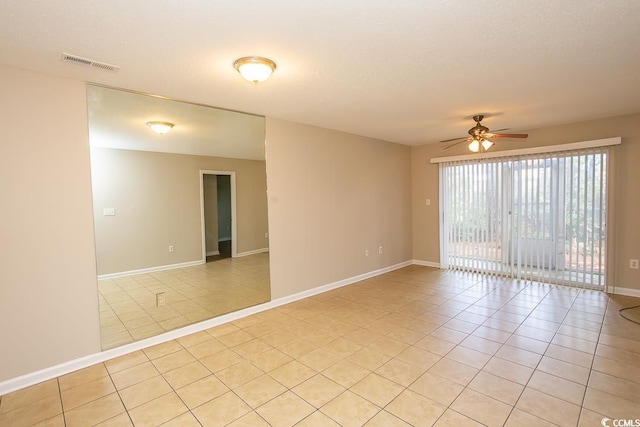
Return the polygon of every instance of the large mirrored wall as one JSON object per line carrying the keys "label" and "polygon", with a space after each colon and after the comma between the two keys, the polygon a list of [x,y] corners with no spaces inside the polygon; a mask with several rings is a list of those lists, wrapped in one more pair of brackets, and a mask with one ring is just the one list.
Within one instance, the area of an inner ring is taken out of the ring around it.
{"label": "large mirrored wall", "polygon": [[[88,84],[88,97],[94,213],[102,344],[103,350],[115,347],[270,300],[264,118],[257,116]],[[170,122],[174,127],[166,134],[155,133],[147,123],[152,121]]]}

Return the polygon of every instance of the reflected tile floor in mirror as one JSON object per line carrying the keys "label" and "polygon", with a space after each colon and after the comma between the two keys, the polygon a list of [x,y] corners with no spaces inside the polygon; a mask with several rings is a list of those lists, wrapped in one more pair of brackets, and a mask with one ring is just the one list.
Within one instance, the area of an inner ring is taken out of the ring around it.
{"label": "reflected tile floor in mirror", "polygon": [[102,349],[105,350],[227,313],[265,302],[270,301],[269,268],[269,253],[261,253],[243,257],[223,259],[200,265],[98,281]]}
{"label": "reflected tile floor in mirror", "polygon": [[[640,326],[619,317],[618,308],[636,304],[640,299],[535,283],[523,283],[412,266],[260,313],[104,362],[0,397],[0,426],[32,425],[71,426],[107,425],[114,426],[432,426],[599,426],[601,419],[637,419],[640,406]],[[638,313],[626,312],[638,320]]]}

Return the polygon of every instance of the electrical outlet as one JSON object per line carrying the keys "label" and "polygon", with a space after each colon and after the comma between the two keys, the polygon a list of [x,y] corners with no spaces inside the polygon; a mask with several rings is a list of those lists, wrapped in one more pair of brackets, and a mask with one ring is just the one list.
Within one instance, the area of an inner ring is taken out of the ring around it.
{"label": "electrical outlet", "polygon": [[365,256],[369,256],[369,251],[367,248],[365,251]]}
{"label": "electrical outlet", "polygon": [[269,233],[267,233],[269,232],[265,233],[265,238],[268,238],[269,237]]}
{"label": "electrical outlet", "polygon": [[166,304],[166,297],[164,292],[160,293],[157,293],[156,296],[156,304],[158,307],[167,305]]}
{"label": "electrical outlet", "polygon": [[169,245],[168,249],[170,253],[173,253],[174,251],[174,247],[173,245]]}
{"label": "electrical outlet", "polygon": [[381,246],[379,246],[378,251],[379,254],[382,254],[383,252],[383,247]]}
{"label": "electrical outlet", "polygon": [[630,259],[630,261],[629,265],[631,269],[639,269],[639,260],[637,259]]}
{"label": "electrical outlet", "polygon": [[103,215],[106,216],[115,216],[115,208],[104,208],[103,211]]}

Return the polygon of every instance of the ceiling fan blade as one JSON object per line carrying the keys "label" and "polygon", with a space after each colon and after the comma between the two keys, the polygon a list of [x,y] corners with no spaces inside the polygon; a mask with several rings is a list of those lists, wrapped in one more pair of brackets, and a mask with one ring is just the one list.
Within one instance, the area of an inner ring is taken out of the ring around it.
{"label": "ceiling fan blade", "polygon": [[494,134],[490,137],[493,138],[527,138],[528,136],[528,134]]}
{"label": "ceiling fan blade", "polygon": [[465,136],[465,137],[452,138],[450,139],[440,141],[438,141],[442,143],[455,141],[460,140],[466,139],[469,138]]}
{"label": "ceiling fan blade", "polygon": [[489,133],[494,133],[503,131],[510,130],[510,128],[504,128],[500,129],[490,130]]}
{"label": "ceiling fan blade", "polygon": [[[466,141],[466,138],[465,138],[461,140],[445,147],[442,149],[443,151],[449,149]],[[444,141],[443,141],[441,142],[446,142]]]}

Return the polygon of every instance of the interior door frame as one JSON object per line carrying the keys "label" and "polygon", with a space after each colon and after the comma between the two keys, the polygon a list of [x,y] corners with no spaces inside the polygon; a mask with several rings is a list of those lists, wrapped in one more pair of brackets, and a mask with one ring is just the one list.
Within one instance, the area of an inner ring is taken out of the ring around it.
{"label": "interior door frame", "polygon": [[237,257],[237,239],[236,194],[236,171],[227,171],[199,170],[200,196],[201,232],[202,254],[202,262],[206,263],[207,250],[206,249],[206,234],[205,225],[204,202],[204,175],[223,175],[230,176],[231,204],[231,257],[233,258]]}

